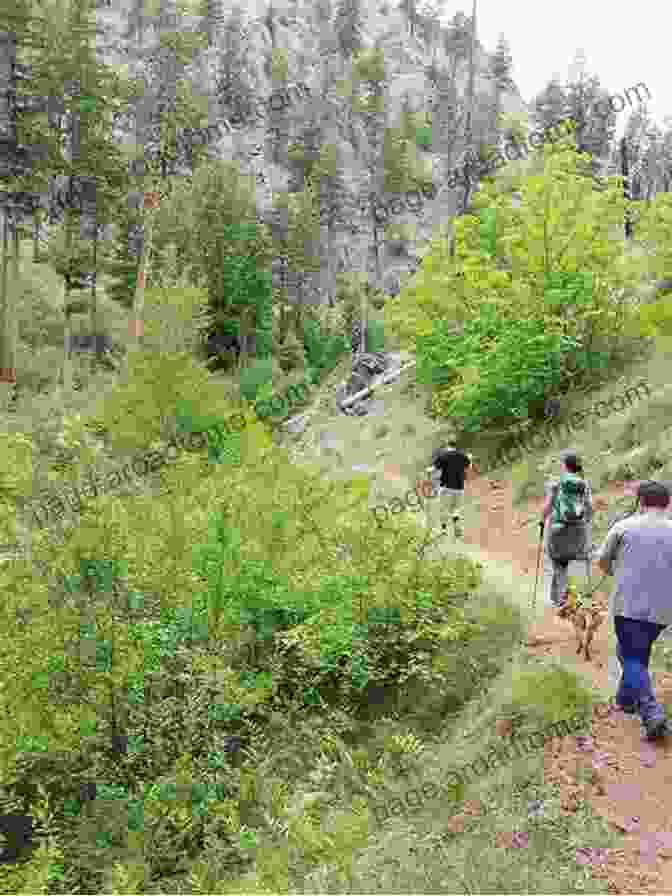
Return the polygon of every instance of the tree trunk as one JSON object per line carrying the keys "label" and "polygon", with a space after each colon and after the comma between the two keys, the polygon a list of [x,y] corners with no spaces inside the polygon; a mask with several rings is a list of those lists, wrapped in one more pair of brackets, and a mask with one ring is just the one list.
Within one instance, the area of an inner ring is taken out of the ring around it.
{"label": "tree trunk", "polygon": [[142,331],[144,304],[145,282],[145,272],[151,247],[151,243],[153,222],[153,215],[152,211],[148,211],[144,217],[147,223],[145,236],[139,269],[139,273],[134,300],[133,315],[134,327],[134,331],[131,337],[131,349],[137,351],[141,349],[143,336]]}
{"label": "tree trunk", "polygon": [[339,407],[344,408],[349,407],[357,401],[367,396],[373,391],[383,385],[386,385],[398,378],[402,373],[416,365],[416,361],[410,361],[396,371],[392,371],[382,376],[379,382],[373,384],[368,386],[341,402]]}
{"label": "tree trunk", "polygon": [[327,227],[327,285],[328,303],[329,307],[334,307],[336,303],[336,289],[334,263],[334,255],[335,251],[334,240],[334,231],[333,224],[330,217]]}
{"label": "tree trunk", "polygon": [[[62,295],[64,316],[64,358],[62,372],[62,383],[63,393],[67,396],[71,394],[73,377],[72,374],[72,354],[71,350],[72,342],[71,317],[66,311],[67,306],[69,302],[69,283],[67,278],[63,278],[63,291]],[[69,218],[66,211],[65,223],[66,233],[65,241],[68,252],[72,243],[72,231]]]}
{"label": "tree trunk", "polygon": [[39,261],[38,249],[39,233],[39,214],[36,209],[33,213],[33,263],[38,263]]}
{"label": "tree trunk", "polygon": [[[18,289],[20,281],[20,246],[19,223],[18,210],[13,219],[13,265],[12,263],[14,288]],[[15,367],[15,355],[18,344],[18,315],[15,311],[10,317],[10,335],[13,352],[13,367]]]}
{"label": "tree trunk", "polygon": [[[91,304],[90,313],[91,331],[94,335],[102,332],[102,326],[100,326],[97,304],[97,297],[96,293],[97,285],[97,254],[98,232],[97,221],[94,232],[93,249],[93,280],[91,288]],[[102,345],[96,340],[96,359],[101,360],[103,352]]]}
{"label": "tree trunk", "polygon": [[8,239],[9,223],[9,211],[6,205],[3,210],[2,278],[0,283],[2,304],[1,311],[2,319],[0,323],[0,395],[2,395],[2,407],[6,410],[13,385],[9,381],[12,376],[11,371],[15,370],[14,347],[12,343],[12,327],[7,278],[9,243]]}
{"label": "tree trunk", "polygon": [[[474,101],[475,59],[476,23],[476,0],[473,0],[472,13],[472,38],[470,46],[468,99],[467,116],[465,131],[465,151],[468,158],[472,148],[472,136]],[[471,178],[467,175],[464,194],[460,214],[462,215],[466,212],[469,202],[471,186]]]}
{"label": "tree trunk", "polygon": [[[627,141],[624,136],[620,142],[621,167],[621,171],[623,179],[623,193],[626,200],[630,200],[630,190],[628,178],[629,170],[627,150]],[[632,237],[632,225],[626,210],[625,219],[625,239],[628,240]]]}

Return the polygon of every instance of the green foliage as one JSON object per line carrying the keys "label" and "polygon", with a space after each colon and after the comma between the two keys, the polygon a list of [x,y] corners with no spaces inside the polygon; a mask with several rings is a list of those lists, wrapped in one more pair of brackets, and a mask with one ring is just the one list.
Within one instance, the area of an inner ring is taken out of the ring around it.
{"label": "green foliage", "polygon": [[254,258],[237,256],[230,256],[225,259],[223,277],[223,282],[227,303],[231,306],[244,306],[250,304],[256,305],[260,300],[270,289],[270,274],[258,271]]}
{"label": "green foliage", "polygon": [[419,353],[418,373],[420,381],[434,386],[433,407],[437,414],[457,417],[471,433],[492,422],[526,418],[528,403],[540,401],[549,391],[581,377],[599,377],[610,357],[611,346],[633,314],[623,301],[614,302],[614,294],[625,294],[635,283],[641,265],[624,254],[622,240],[614,241],[611,234],[623,215],[623,201],[616,183],[600,193],[584,175],[585,160],[564,140],[542,149],[543,174],[526,177],[517,188],[523,197],[519,209],[511,206],[507,192],[500,193],[495,184],[486,184],[472,199],[476,214],[463,216],[455,224],[455,259],[451,258],[444,240],[436,240],[409,289],[386,305],[386,319],[406,344],[415,342]]}
{"label": "green foliage", "polygon": [[576,306],[579,310],[590,306],[593,295],[593,275],[589,272],[576,272],[556,271],[547,273],[544,297],[546,305],[556,314],[570,306]]}
{"label": "green foliage", "polygon": [[383,155],[385,175],[384,186],[386,192],[393,193],[405,193],[417,188],[419,167],[412,140],[404,137],[399,129],[386,129],[383,150]]}
{"label": "green foliage", "polygon": [[[293,193],[282,192],[276,197],[275,206],[278,216],[286,217],[287,227],[282,237],[273,239],[273,254],[287,258],[287,271],[299,281],[307,273],[320,271],[319,241],[320,237],[320,219],[319,215],[321,190],[317,171],[302,191]],[[296,294],[288,296],[289,286],[276,290],[276,297],[291,304],[299,304]]]}
{"label": "green foliage", "polygon": [[511,682],[511,703],[505,710],[506,715],[512,715],[516,710],[539,728],[540,724],[549,724],[561,719],[572,718],[582,710],[587,711],[591,705],[591,696],[574,674],[558,664],[553,664],[531,669],[515,669]]}
{"label": "green foliage", "polygon": [[343,326],[343,331],[349,343],[354,322],[361,319],[362,300],[364,298],[368,307],[381,308],[386,305],[386,297],[383,291],[372,287],[367,276],[363,274],[350,272],[336,275],[336,300],[342,316]]}
{"label": "green foliage", "polygon": [[[253,309],[256,326],[256,353],[258,359],[268,359],[273,345],[273,329],[271,273],[258,270],[257,261],[254,257],[229,256],[225,259],[223,284],[225,292],[227,309],[240,313],[240,309]],[[237,234],[233,239],[242,239]]]}
{"label": "green foliage", "polygon": [[571,349],[571,342],[559,333],[544,333],[542,321],[507,318],[495,305],[485,304],[481,310],[481,316],[465,324],[462,335],[451,334],[449,325],[438,321],[431,335],[417,338],[417,382],[433,385],[438,390],[434,407],[443,415],[457,418],[465,432],[476,432],[488,423],[527,418],[530,403],[541,399],[561,381],[561,351]]}
{"label": "green foliage", "polygon": [[210,327],[218,329],[225,319],[239,320],[241,334],[245,335],[258,326],[262,332],[261,352],[268,351],[268,330],[271,249],[271,240],[266,227],[257,224],[254,186],[241,176],[237,164],[218,162],[202,166],[193,177],[193,199],[191,212],[192,248],[207,285]]}
{"label": "green foliage", "polygon": [[[414,676],[422,673],[427,650],[425,629],[416,637],[414,627],[423,614],[434,612],[432,643],[443,651],[452,638],[473,638],[472,620],[454,608],[479,581],[472,568],[453,563],[438,571],[425,563],[411,575],[397,548],[375,570],[370,549],[362,553],[369,568],[345,573],[329,559],[322,540],[348,503],[317,480],[293,483],[290,466],[281,476],[270,455],[263,458],[248,443],[242,470],[217,466],[209,478],[202,475],[202,460],[187,453],[161,472],[161,483],[151,496],[100,498],[61,545],[48,536],[33,539],[34,559],[68,580],[64,595],[38,575],[26,582],[17,563],[0,567],[3,594],[2,623],[9,639],[2,656],[3,704],[20,707],[0,732],[3,778],[13,795],[42,783],[60,824],[51,831],[63,852],[60,872],[51,858],[52,874],[62,873],[68,891],[100,892],[102,874],[128,860],[128,850],[141,857],[155,880],[177,873],[176,853],[212,859],[203,844],[212,836],[237,860],[244,861],[244,848],[264,831],[242,830],[244,780],[217,739],[236,731],[247,748],[271,755],[274,741],[266,729],[270,701],[276,708],[328,703],[367,706],[367,686],[386,677],[392,687],[410,656]],[[136,448],[156,435],[157,416],[178,417],[179,429],[200,429],[223,415],[216,385],[210,390],[190,377],[188,362],[180,358],[186,370],[170,408],[153,409],[153,389],[163,387],[164,367],[130,368],[128,391],[138,403],[130,407],[123,388],[114,407],[102,400],[110,425],[120,413],[125,427],[136,432]],[[46,762],[60,749],[77,768],[56,765],[48,777],[35,763],[24,773],[12,766],[18,750],[30,750]],[[254,632],[253,653],[241,675],[223,654],[236,655],[235,638],[249,628]],[[110,751],[112,720],[127,736],[123,781],[118,778],[119,758]],[[105,807],[81,804],[79,786],[93,778]],[[14,611],[26,602],[37,617],[23,632]],[[444,672],[431,673],[432,687],[444,688]],[[325,521],[311,519],[316,496]],[[365,536],[370,527],[364,509],[360,525]],[[212,782],[213,765],[223,772]],[[121,441],[113,424],[112,443]],[[93,588],[82,587],[87,573]],[[388,598],[408,592],[404,601]],[[86,606],[73,606],[81,596]]]}
{"label": "green foliage", "polygon": [[224,463],[237,466],[241,463],[241,435],[230,427],[226,419],[212,415],[195,415],[188,401],[179,401],[176,410],[176,427],[178,433],[208,433],[208,461],[219,464]]}
{"label": "green foliage", "polygon": [[495,259],[497,252],[496,225],[496,218],[497,214],[496,209],[483,209],[480,214],[481,224],[481,251]]}
{"label": "green foliage", "polygon": [[672,335],[672,300],[667,296],[656,301],[645,304],[639,307],[635,325],[642,336],[654,337],[661,348],[669,346]]}
{"label": "green foliage", "polygon": [[638,247],[644,250],[647,264],[647,273],[649,277],[668,278],[672,269],[672,195],[668,192],[658,192],[651,201],[631,203],[633,221],[635,225],[635,241]]}
{"label": "green foliage", "polygon": [[260,389],[265,385],[272,384],[273,374],[273,364],[272,359],[268,358],[256,359],[247,367],[241,369],[239,375],[240,389],[242,397],[248,401],[254,401]]}
{"label": "green foliage", "polygon": [[367,322],[366,341],[366,348],[367,352],[385,352],[385,339],[384,324],[381,320],[371,319]]}
{"label": "green foliage", "polygon": [[303,321],[303,343],[307,369],[313,371],[313,382],[320,382],[336,365],[340,357],[348,348],[348,344],[344,336],[338,334],[329,336],[323,335],[319,321],[306,317]]}
{"label": "green foliage", "polygon": [[416,141],[417,145],[427,150],[431,149],[432,141],[432,131],[431,127],[426,125],[418,128],[416,132]]}
{"label": "green foliage", "polygon": [[256,324],[255,337],[256,355],[258,359],[266,359],[270,358],[272,352],[274,339],[273,332],[273,296],[270,282],[272,278],[268,275],[267,283],[268,288],[262,292],[256,307]]}
{"label": "green foliage", "polygon": [[141,221],[141,214],[137,211],[127,207],[118,212],[116,230],[111,248],[105,261],[104,270],[107,276],[106,293],[107,297],[128,309],[133,307],[134,300],[141,259],[130,254],[128,235],[130,227],[139,225]]}
{"label": "green foliage", "polygon": [[[287,892],[295,883],[272,859],[320,861],[348,874],[353,853],[367,842],[361,811],[336,819],[328,838],[304,814],[285,817],[292,853],[269,843],[262,819],[272,817],[262,792],[271,764],[282,759],[291,786],[318,763],[306,745],[325,723],[315,707],[328,707],[345,731],[375,702],[368,688],[383,685],[410,702],[433,695],[432,718],[443,720],[497,670],[493,653],[511,652],[514,612],[494,601],[487,612],[468,599],[481,582],[478,567],[466,560],[416,561],[417,531],[397,521],[372,538],[368,507],[359,506],[367,488],[328,484],[279,458],[251,414],[244,432],[228,435],[208,456],[184,451],[129,495],[91,498],[74,527],[66,522],[58,533],[32,532],[31,556],[0,564],[2,608],[0,771],[8,799],[25,805],[45,828],[40,848],[24,867],[0,874],[6,892],[136,892],[163,887],[191,865],[188,892]],[[577,348],[595,360],[595,335],[612,332],[621,321],[602,284],[615,255],[581,247],[594,234],[578,214],[579,245],[562,254],[572,232],[565,217],[541,216],[546,182],[533,182],[519,218],[490,195],[497,231],[470,215],[458,224],[458,260],[448,265],[443,247],[430,254],[404,299],[409,309],[402,323],[417,343],[420,373],[442,390],[446,413],[462,416],[473,427],[524,410],[565,374],[565,355]],[[273,297],[267,274],[273,241],[255,219],[255,195],[233,166],[205,165],[183,189],[177,185],[155,218],[155,261],[173,241],[177,265],[206,278],[213,320],[244,335],[256,328],[259,359],[241,374],[240,391],[251,402],[273,384],[269,337]],[[80,425],[107,430],[106,453],[161,448],[177,417],[178,433],[204,431],[230,413],[230,397],[192,358],[188,345],[195,306],[206,297],[197,290],[146,290],[147,348],[129,361],[128,373]],[[17,499],[32,492],[34,445],[13,435],[0,438],[3,458],[0,518],[6,542],[17,538]],[[347,348],[347,339],[308,316],[303,319],[303,353],[310,377],[318,383]],[[288,200],[291,224],[287,247],[292,271],[309,270],[306,237],[314,231],[317,184]],[[48,470],[55,483],[78,475],[90,459],[74,421],[64,420],[64,441],[74,457],[64,473]],[[374,294],[363,278],[341,278],[339,301],[352,319]],[[138,265],[115,257],[112,296],[130,306],[135,284],[124,281]],[[382,53],[357,59],[354,76],[378,89],[385,81]],[[269,718],[300,707],[308,732],[291,721],[289,750],[271,730]],[[367,349],[384,349],[384,325],[369,321]],[[224,739],[235,731],[244,743],[242,767],[237,767]],[[400,163],[409,159],[418,128],[398,145]],[[345,570],[332,553],[345,542],[354,557]],[[240,647],[248,628],[254,635],[252,655],[245,658]],[[81,785],[96,780],[97,800],[83,800]],[[517,683],[512,699],[529,704],[529,687]],[[461,338],[448,333],[448,320],[467,321]],[[557,682],[550,674],[536,690],[546,699]],[[629,273],[619,265],[611,283],[625,284]],[[376,115],[380,95],[361,109]],[[216,880],[221,867],[241,879]],[[108,103],[104,91],[96,98],[96,114]]]}
{"label": "green foliage", "polygon": [[284,343],[277,347],[275,354],[279,364],[284,373],[288,373],[296,369],[303,369],[305,364],[305,357],[302,344],[299,341],[293,328],[288,333]]}

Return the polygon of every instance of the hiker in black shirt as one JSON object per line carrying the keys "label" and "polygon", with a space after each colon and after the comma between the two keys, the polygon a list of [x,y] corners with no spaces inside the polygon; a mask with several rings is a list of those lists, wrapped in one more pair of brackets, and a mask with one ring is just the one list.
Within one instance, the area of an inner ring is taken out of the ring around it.
{"label": "hiker in black shirt", "polygon": [[464,495],[465,479],[466,470],[471,466],[471,459],[469,455],[458,448],[456,442],[451,440],[434,454],[432,467],[427,468],[437,476],[440,475],[438,494],[439,516],[443,531],[447,527],[446,516],[452,512],[453,524],[456,537],[461,537],[462,533],[460,518]]}

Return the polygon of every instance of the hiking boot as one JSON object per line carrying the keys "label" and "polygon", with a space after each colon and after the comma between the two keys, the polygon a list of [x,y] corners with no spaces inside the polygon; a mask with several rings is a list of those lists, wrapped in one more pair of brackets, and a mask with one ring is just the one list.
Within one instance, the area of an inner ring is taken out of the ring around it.
{"label": "hiking boot", "polygon": [[670,734],[671,733],[667,719],[663,717],[663,718],[654,719],[647,721],[643,721],[643,735],[648,740],[655,740]]}

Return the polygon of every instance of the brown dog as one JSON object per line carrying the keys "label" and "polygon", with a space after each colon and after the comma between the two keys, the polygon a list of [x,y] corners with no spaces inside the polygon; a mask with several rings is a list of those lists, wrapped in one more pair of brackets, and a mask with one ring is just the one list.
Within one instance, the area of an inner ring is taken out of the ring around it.
{"label": "brown dog", "polygon": [[579,606],[577,600],[576,595],[570,592],[565,605],[558,612],[559,617],[570,621],[574,627],[578,643],[577,654],[583,653],[586,660],[590,661],[590,647],[595,634],[606,618],[606,611],[598,606],[588,608]]}

